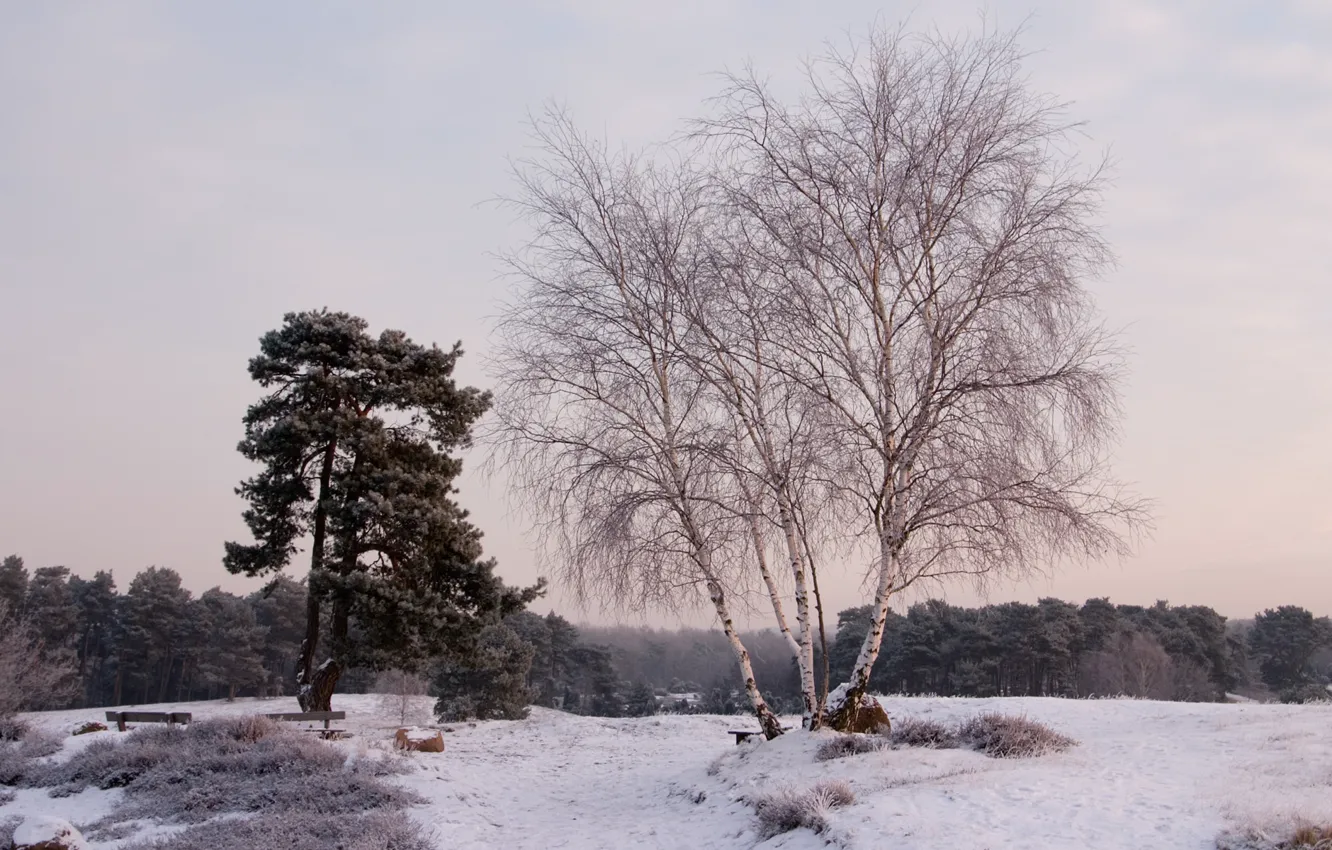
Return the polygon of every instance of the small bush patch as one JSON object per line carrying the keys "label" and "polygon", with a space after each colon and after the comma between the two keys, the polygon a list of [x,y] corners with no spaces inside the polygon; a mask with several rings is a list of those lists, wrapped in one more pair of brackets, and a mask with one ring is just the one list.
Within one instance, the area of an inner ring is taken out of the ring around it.
{"label": "small bush patch", "polygon": [[757,815],[760,837],[765,839],[803,827],[818,833],[824,833],[829,826],[827,816],[830,810],[850,805],[855,801],[854,793],[846,782],[838,780],[827,780],[805,790],[783,788],[756,798],[751,801]]}
{"label": "small bush patch", "polygon": [[284,850],[326,850],[333,847],[342,850],[434,850],[434,845],[423,837],[418,829],[404,817],[380,813],[366,815],[337,817],[303,813],[287,813],[252,818],[217,820],[167,837],[122,845],[122,850],[246,850],[280,847]]}
{"label": "small bush patch", "polygon": [[818,761],[826,761],[879,751],[885,748],[889,742],[883,736],[856,734],[839,734],[821,743],[817,749],[815,756]]}
{"label": "small bush patch", "polygon": [[[323,848],[411,850],[428,847],[408,820],[388,817],[418,799],[413,793],[382,781],[382,777],[406,768],[396,760],[348,759],[336,748],[259,716],[202,721],[183,728],[141,726],[123,737],[100,737],[62,763],[25,760],[18,765],[18,785],[47,788],[52,796],[69,796],[90,788],[123,788],[126,792],[115,812],[93,825],[88,837],[100,840],[123,835],[126,822],[149,820],[190,827],[171,836],[165,847],[219,850],[248,847]],[[17,750],[29,743],[5,746],[4,750]],[[159,846],[144,842],[134,847]]]}
{"label": "small bush patch", "polygon": [[61,750],[63,745],[63,740],[53,734],[41,732],[30,732],[17,747],[21,758],[42,758],[53,755]]}
{"label": "small bush patch", "polygon": [[22,740],[31,728],[27,721],[19,717],[12,716],[0,717],[0,742],[13,742]]}
{"label": "small bush patch", "polygon": [[986,713],[960,723],[956,735],[962,744],[997,758],[1018,758],[1035,757],[1049,753],[1063,751],[1076,744],[1074,740],[1063,735],[1038,722],[1022,717],[992,713]]}
{"label": "small bush patch", "polygon": [[892,743],[897,746],[931,748],[954,748],[959,746],[958,732],[942,723],[931,719],[907,718],[898,722],[893,728],[891,734]]}
{"label": "small bush patch", "polygon": [[1332,824],[1319,825],[1306,823],[1299,823],[1292,827],[1279,831],[1274,835],[1262,830],[1252,829],[1241,831],[1224,833],[1216,841],[1217,850],[1332,850]]}

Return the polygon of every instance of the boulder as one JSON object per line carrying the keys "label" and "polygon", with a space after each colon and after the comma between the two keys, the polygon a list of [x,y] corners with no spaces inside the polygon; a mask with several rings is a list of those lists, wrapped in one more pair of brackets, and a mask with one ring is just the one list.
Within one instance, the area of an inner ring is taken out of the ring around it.
{"label": "boulder", "polygon": [[442,733],[437,730],[425,730],[401,728],[396,731],[394,741],[395,747],[402,750],[419,752],[440,753],[444,752],[445,747]]}
{"label": "boulder", "polygon": [[13,850],[88,850],[88,845],[79,831],[66,821],[56,818],[44,816],[30,816],[23,821],[13,833],[12,844]]}
{"label": "boulder", "polygon": [[855,706],[848,702],[839,704],[834,711],[830,708],[827,724],[832,728],[845,733],[878,734],[886,736],[890,734],[891,728],[890,720],[884,708],[873,696],[861,695]]}

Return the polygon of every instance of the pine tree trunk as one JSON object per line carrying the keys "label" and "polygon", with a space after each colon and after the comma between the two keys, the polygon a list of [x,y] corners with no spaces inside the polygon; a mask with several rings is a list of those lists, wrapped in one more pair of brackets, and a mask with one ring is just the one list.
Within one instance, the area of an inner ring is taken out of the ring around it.
{"label": "pine tree trunk", "polygon": [[344,595],[340,595],[334,603],[330,640],[333,656],[323,662],[313,673],[307,693],[308,705],[302,704],[303,711],[331,711],[331,699],[344,668],[343,662],[337,659],[344,658],[349,628],[350,600]]}
{"label": "pine tree trunk", "polygon": [[343,669],[341,664],[330,658],[321,664],[314,672],[309,685],[305,691],[306,701],[302,705],[303,711],[314,712],[331,711],[331,699]]}
{"label": "pine tree trunk", "polygon": [[307,583],[307,616],[306,633],[301,645],[300,656],[297,667],[297,700],[303,711],[328,710],[309,708],[307,689],[312,687],[313,664],[318,644],[320,612],[320,602],[317,585],[323,566],[327,519],[327,500],[337,445],[335,440],[329,444],[325,450],[320,477],[320,489],[314,511],[310,574]]}

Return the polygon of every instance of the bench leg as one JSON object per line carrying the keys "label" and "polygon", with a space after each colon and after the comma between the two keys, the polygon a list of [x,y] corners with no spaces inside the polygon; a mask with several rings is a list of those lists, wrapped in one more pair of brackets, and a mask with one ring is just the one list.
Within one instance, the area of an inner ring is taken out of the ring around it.
{"label": "bench leg", "polygon": [[126,722],[123,713],[117,716],[117,728],[119,732],[125,732],[127,727],[126,726]]}

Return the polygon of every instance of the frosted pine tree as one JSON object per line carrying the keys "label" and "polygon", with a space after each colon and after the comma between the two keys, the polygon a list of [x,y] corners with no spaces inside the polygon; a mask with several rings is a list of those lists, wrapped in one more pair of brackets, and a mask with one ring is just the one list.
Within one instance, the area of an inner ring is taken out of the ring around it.
{"label": "frosted pine tree", "polygon": [[[306,630],[297,671],[298,699],[304,711],[329,710],[336,682],[348,665],[404,666],[466,643],[481,628],[534,597],[540,588],[523,591],[505,587],[494,574],[494,561],[482,559],[481,535],[452,497],[461,462],[453,453],[469,445],[472,425],[489,408],[489,395],[477,389],[457,386],[451,375],[462,350],[420,346],[394,329],[370,337],[365,320],[343,313],[320,311],[287,314],[282,327],[261,338],[261,353],[250,362],[250,374],[267,392],[245,415],[246,436],[238,450],[263,468],[237,490],[250,504],[243,515],[255,539],[253,544],[227,543],[225,563],[230,572],[256,576],[275,575],[290,563],[303,536],[311,535]],[[328,613],[328,645],[319,653],[320,622]]]}

